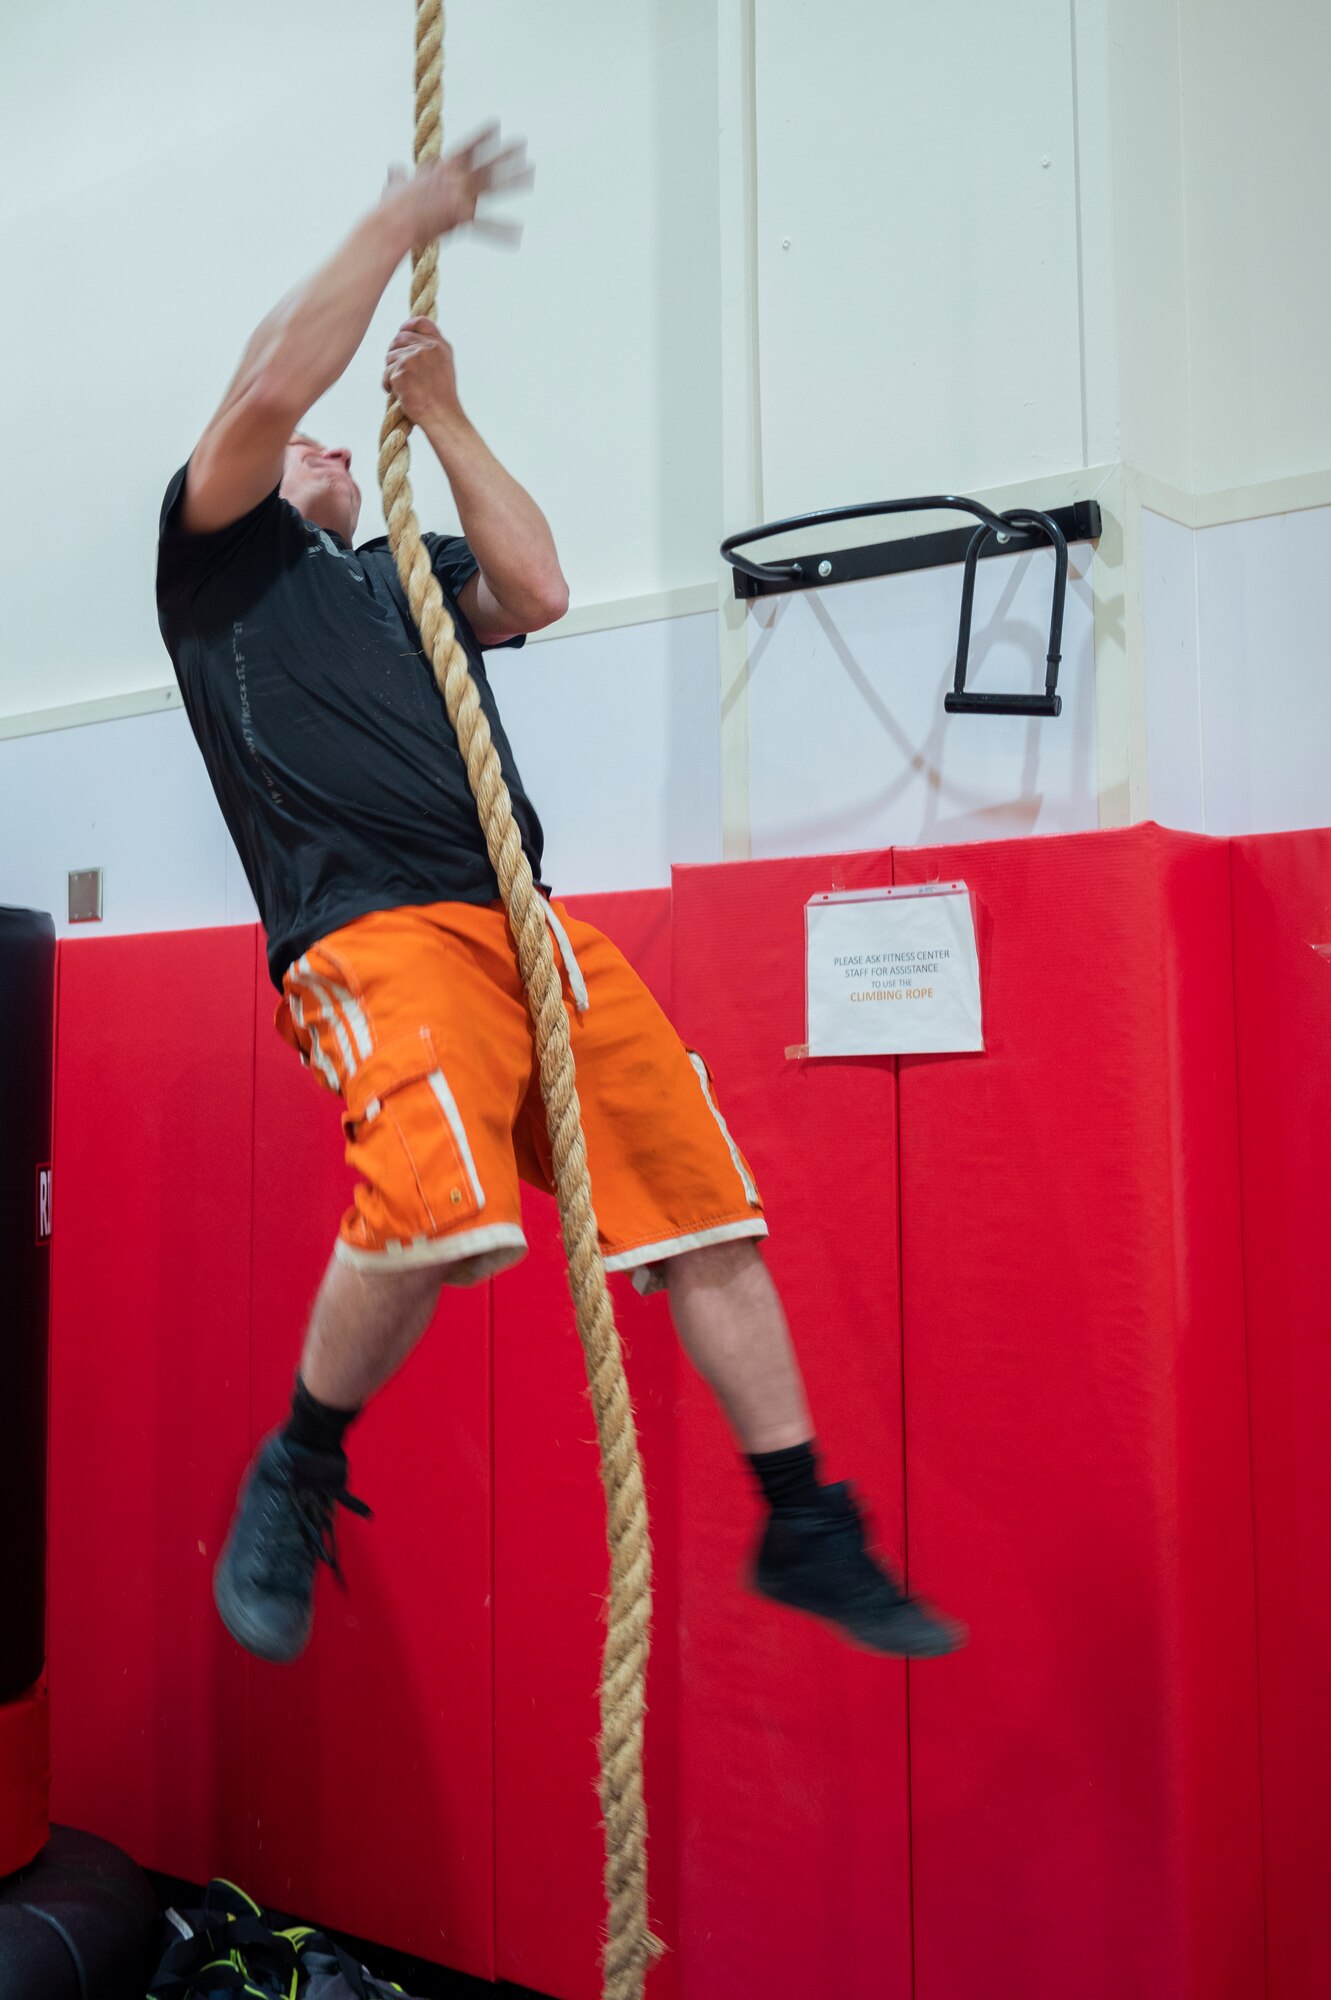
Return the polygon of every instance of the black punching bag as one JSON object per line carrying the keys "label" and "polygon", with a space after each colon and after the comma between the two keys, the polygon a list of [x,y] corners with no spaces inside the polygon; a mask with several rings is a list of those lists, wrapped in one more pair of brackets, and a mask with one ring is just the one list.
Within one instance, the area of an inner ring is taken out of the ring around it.
{"label": "black punching bag", "polygon": [[46,1468],[55,928],[49,914],[0,906],[0,1277],[0,1879],[31,1861],[47,1838],[48,1736],[45,1681]]}

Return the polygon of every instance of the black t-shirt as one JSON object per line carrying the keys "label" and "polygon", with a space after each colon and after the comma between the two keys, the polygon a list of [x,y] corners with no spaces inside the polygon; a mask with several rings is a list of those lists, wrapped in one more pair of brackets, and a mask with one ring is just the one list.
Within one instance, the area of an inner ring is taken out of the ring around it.
{"label": "black t-shirt", "polygon": [[[216,532],[191,535],[180,525],[185,468],[169,482],[161,517],[157,577],[158,618],[193,730],[267,931],[269,971],[278,987],[288,966],[323,935],[373,910],[447,900],[486,904],[499,896],[455,735],[426,658],[385,537],[356,549],[309,523],[274,490],[244,517]],[[474,634],[457,606],[457,595],[478,566],[464,539],[423,537],[478,686],[528,858],[539,881],[544,834],[516,769]]]}

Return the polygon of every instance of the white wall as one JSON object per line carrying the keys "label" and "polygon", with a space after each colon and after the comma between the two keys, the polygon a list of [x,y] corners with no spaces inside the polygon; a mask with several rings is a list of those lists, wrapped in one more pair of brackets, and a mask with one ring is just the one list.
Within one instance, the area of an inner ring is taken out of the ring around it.
{"label": "white wall", "polygon": [[[448,22],[446,127],[458,136],[494,110],[530,139],[539,179],[517,256],[466,241],[446,248],[440,313],[476,420],[551,513],[579,609],[634,599],[641,624],[554,640],[497,669],[507,720],[548,824],[552,870],[571,889],[664,881],[669,862],[731,852],[1093,825],[1099,800],[1135,796],[1159,817],[1221,829],[1331,817],[1321,774],[1323,513],[1200,531],[1145,517],[1138,552],[1130,503],[1069,605],[1064,717],[1054,725],[943,718],[960,580],[955,569],[664,622],[648,595],[716,587],[716,540],[749,518],[934,488],[977,491],[1024,481],[1066,500],[1120,461],[1187,496],[1299,475],[1331,482],[1331,405],[1323,385],[1330,190],[1318,95],[1331,58],[1331,10],[1283,0],[1259,17],[1232,0],[956,0],[927,9],[863,0],[655,0],[651,6],[455,0]],[[0,350],[0,431],[9,447],[0,518],[0,894],[63,906],[66,867],[105,862],[109,921],[228,921],[246,902],[179,715],[4,742],[4,719],[168,680],[151,600],[159,493],[209,414],[255,321],[376,194],[386,162],[409,154],[412,7],[235,0],[220,10],[168,0],[0,8],[0,250],[7,282]],[[1039,678],[1046,564],[985,565],[976,631],[982,673]],[[310,422],[356,448],[373,533],[379,358],[407,300],[404,272],[352,368]],[[443,478],[418,454],[415,478],[427,521],[451,518]],[[1306,696],[1283,711],[1258,699],[1270,673],[1309,672]],[[159,796],[180,839],[150,855],[141,801]],[[881,522],[830,540],[879,539]]]}
{"label": "white wall", "polygon": [[[946,715],[942,700],[953,679],[961,579],[956,568],[933,569],[766,600],[750,608],[750,796],[753,854],[817,853],[881,845],[949,843],[1094,828],[1098,823],[1093,674],[1093,623],[1090,591],[1074,550],[1065,615],[1060,686],[1065,706],[1059,719]],[[1053,571],[1051,553],[986,561],[979,566],[968,687],[1034,693],[1043,688]]]}
{"label": "white wall", "polygon": [[1146,661],[1148,795],[1150,816],[1168,827],[1194,831],[1205,831],[1202,755],[1202,702],[1195,531],[1147,509],[1142,516],[1142,550]]}
{"label": "white wall", "polygon": [[[164,0],[49,0],[0,8],[0,266],[6,275],[0,417],[8,473],[0,493],[0,716],[157,684],[170,677],[153,613],[153,548],[160,495],[223,392],[252,326],[378,196],[388,162],[411,156],[412,7],[337,0],[227,0],[222,8]],[[482,430],[550,511],[577,602],[609,600],[709,580],[719,537],[715,16],[711,0],[638,7],[597,0],[557,9],[533,0],[467,0],[449,10],[445,131],[461,138],[492,112],[528,139],[539,172],[521,252],[508,254],[473,240],[446,248],[438,315],[456,345],[462,397]],[[373,490],[383,352],[408,303],[404,268],[346,378],[311,414],[311,428],[352,445],[367,498],[362,534],[383,531]],[[451,517],[442,477],[423,468],[417,482],[426,524]]]}
{"label": "white wall", "polygon": [[1187,492],[1211,492],[1331,469],[1331,399],[1325,392],[1324,336],[1331,319],[1331,261],[1323,253],[1331,211],[1331,150],[1325,143],[1325,89],[1331,70],[1331,8],[1311,0],[1031,0],[1007,10],[976,0],[913,9],[872,0],[760,0],[756,10],[758,344],[765,514],[943,486],[965,491],[1117,458]]}
{"label": "white wall", "polygon": [[1325,582],[1331,574],[1331,507],[1198,530],[1197,555],[1206,831],[1219,834],[1331,825],[1331,633],[1325,612]]}
{"label": "white wall", "polygon": [[1325,390],[1325,330],[1331,318],[1331,270],[1323,251],[1331,209],[1331,153],[1325,143],[1325,90],[1331,67],[1331,11],[1318,0],[1278,0],[1259,8],[1242,0],[1108,0],[1115,311],[1121,457],[1186,492],[1211,493],[1331,470],[1331,401]]}
{"label": "white wall", "polygon": [[859,500],[943,491],[971,492],[1084,463],[1071,12],[1066,0],[1026,0],[1018,9],[969,0],[928,7],[883,5],[881,0],[761,0],[756,10],[757,221],[763,504],[768,517]]}
{"label": "white wall", "polygon": [[547,880],[562,894],[668,885],[672,862],[711,862],[721,857],[719,750],[716,722],[716,620],[705,614],[531,645],[518,654],[490,655],[489,669],[523,779],[544,820]]}
{"label": "white wall", "polygon": [[[547,642],[516,654],[492,654],[489,664],[520,770],[546,827],[546,876],[560,894],[667,885],[672,863],[720,859],[720,800],[714,717],[716,670],[715,619],[706,615]],[[255,907],[182,708],[0,740],[0,903],[47,908],[65,935],[68,871],[97,865],[104,869],[104,920],[100,927],[76,926],[81,936],[254,922]]]}
{"label": "white wall", "polygon": [[[755,852],[792,853],[1081,829],[1096,824],[1092,628],[1088,584],[1073,566],[1064,629],[1064,714],[1057,722],[944,716],[941,701],[953,669],[960,572],[945,568],[771,601],[753,607],[751,784]],[[672,864],[721,859],[715,616],[705,614],[560,639],[490,656],[490,669],[519,765],[546,828],[546,875],[559,894],[666,885]],[[182,708],[0,740],[0,902],[50,909],[64,935],[68,871],[98,865],[104,870],[104,934],[253,922],[257,914]],[[977,586],[970,683],[979,688],[1042,685],[1052,559],[1035,555],[982,563]]]}
{"label": "white wall", "polygon": [[1186,490],[1192,486],[1192,424],[1188,338],[1190,314],[1184,192],[1184,146],[1178,0],[1107,0],[1104,37],[1094,54],[1104,64],[1109,100],[1107,153],[1087,177],[1087,201],[1109,200],[1112,277],[1108,307],[1112,315],[1118,439],[1113,456]]}
{"label": "white wall", "polygon": [[254,923],[257,913],[234,848],[214,798],[183,709],[0,740],[0,903],[46,910],[55,918],[59,935],[67,935],[67,876],[73,870],[96,867],[103,869],[103,921],[72,928],[84,936]]}
{"label": "white wall", "polygon": [[1320,0],[1275,0],[1256,8],[1246,0],[1182,0],[1183,106],[1194,482],[1199,491],[1238,487],[1331,468],[1331,398],[1327,386],[1327,341],[1331,318],[1331,263],[1326,252],[1331,209],[1331,149],[1327,143],[1327,92],[1331,69],[1331,10]]}
{"label": "white wall", "polygon": [[1331,722],[1331,658],[1324,604],[1331,538],[1331,485],[1331,399],[1326,390],[1325,331],[1331,319],[1331,278],[1324,249],[1331,212],[1331,152],[1325,142],[1325,85],[1331,69],[1331,11],[1312,0],[1277,0],[1260,10],[1229,0],[1114,0],[1119,26],[1114,63],[1119,336],[1124,459],[1178,489],[1141,517],[1148,811],[1164,822],[1219,834],[1328,824],[1331,790],[1325,747]]}
{"label": "white wall", "polygon": [[1324,611],[1325,578],[1331,574],[1331,506],[1193,530],[1147,512],[1144,527],[1151,817],[1217,835],[1331,825],[1331,630]]}

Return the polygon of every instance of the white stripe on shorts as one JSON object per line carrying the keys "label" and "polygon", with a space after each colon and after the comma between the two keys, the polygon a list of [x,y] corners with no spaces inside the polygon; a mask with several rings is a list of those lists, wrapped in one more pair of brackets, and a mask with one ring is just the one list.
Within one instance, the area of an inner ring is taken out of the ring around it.
{"label": "white stripe on shorts", "polygon": [[690,1049],[687,1053],[690,1062],[697,1074],[704,1097],[726,1142],[733,1164],[740,1177],[746,1198],[751,1206],[756,1208],[761,1206],[757,1189],[729,1132],[726,1122],[712,1093],[705,1064],[699,1055]]}
{"label": "white stripe on shorts", "polygon": [[474,1198],[479,1209],[485,1207],[485,1196],[480,1184],[473,1156],[456,1101],[442,1070],[436,1069],[428,1076],[428,1082],[446,1117],[470,1181]]}
{"label": "white stripe on shorts", "polygon": [[330,982],[330,990],[341,1006],[349,1025],[361,1060],[367,1060],[373,1052],[373,1039],[363,1011],[359,1003],[346,988],[339,984]]}
{"label": "white stripe on shorts", "polygon": [[324,1016],[333,1027],[343,1059],[348,1081],[356,1074],[358,1063],[346,1030],[338,1015],[333,997],[326,984],[312,974],[308,957],[299,960],[299,970],[303,976],[303,982],[311,997],[317,1001]]}
{"label": "white stripe on shorts", "polygon": [[335,1092],[341,1095],[341,1085],[334,1067],[322,1050],[316,1030],[305,1022],[302,1002],[298,993],[293,990],[288,996],[288,1003],[293,1021],[298,1028],[303,1028],[309,1037],[311,1046],[310,1060]]}

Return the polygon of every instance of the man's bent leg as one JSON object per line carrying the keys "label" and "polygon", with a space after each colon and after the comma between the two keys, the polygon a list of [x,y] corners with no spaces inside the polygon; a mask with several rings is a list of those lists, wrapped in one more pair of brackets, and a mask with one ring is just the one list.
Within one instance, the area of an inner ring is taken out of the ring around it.
{"label": "man's bent leg", "polygon": [[309,1324],[289,1423],[265,1441],[250,1469],[214,1581],[215,1600],[223,1620],[240,1643],[257,1656],[275,1662],[291,1661],[305,1648],[312,1623],[314,1580],[320,1559],[336,1569],[335,1510],[340,1505],[365,1514],[369,1511],[346,1490],[347,1460],[341,1444],[346,1427],[367,1399],[398,1369],[425,1330],[435,1310],[441,1283],[438,1266],[367,1272],[333,1259],[328,1267]]}
{"label": "man's bent leg", "polygon": [[355,1412],[398,1370],[425,1331],[435,1311],[441,1287],[440,1267],[427,1265],[401,1270],[368,1271],[333,1258],[329,1262],[311,1316],[300,1363],[300,1376],[312,1398],[337,1410]]}
{"label": "man's bent leg", "polygon": [[405,1361],[433,1315],[441,1284],[470,1285],[518,1260],[525,1250],[511,1108],[529,1084],[532,1058],[529,1018],[502,910],[444,903],[373,911],[310,946],[284,975],[276,1025],[341,1103],[348,1164],[360,1176],[308,1324],[288,1422],[264,1442],[250,1470],[214,1582],[223,1620],[243,1645],[265,1659],[292,1660],[308,1639],[318,1563],[337,1567],[334,1525],[339,1507],[367,1512],[348,1492],[344,1435],[363,1405]]}
{"label": "man's bent leg", "polygon": [[802,1379],[779,1295],[755,1243],[744,1239],[705,1246],[670,1259],[663,1268],[675,1325],[685,1352],[716,1395],[741,1448],[748,1454],[769,1454],[810,1442],[814,1433]]}
{"label": "man's bent leg", "polygon": [[674,1257],[663,1267],[675,1324],[685,1350],[716,1396],[769,1504],[769,1519],[752,1567],[754,1588],[773,1600],[827,1620],[863,1646],[899,1657],[927,1657],[949,1652],[964,1642],[965,1630],[907,1594],[869,1552],[860,1515],[848,1486],[819,1484],[813,1428],[801,1374],[778,1293],[755,1243],[743,1240],[706,1246]]}

